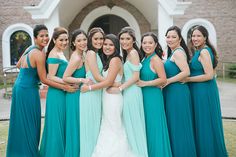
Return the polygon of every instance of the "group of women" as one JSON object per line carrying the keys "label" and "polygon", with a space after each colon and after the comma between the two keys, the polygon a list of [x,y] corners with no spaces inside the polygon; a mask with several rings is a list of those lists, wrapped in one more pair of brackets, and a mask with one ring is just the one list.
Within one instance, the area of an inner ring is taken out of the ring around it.
{"label": "group of women", "polygon": [[[63,53],[69,44],[69,35],[67,29],[60,27],[55,28],[50,43],[46,26],[37,24],[34,29],[35,45],[28,48],[20,59],[17,66],[21,69],[14,87],[13,92],[7,152],[7,157],[116,157],[226,157],[227,153],[225,145],[221,116],[219,96],[214,74],[214,70],[217,65],[217,58],[216,51],[209,41],[207,30],[202,26],[197,26],[192,30],[191,39],[193,53],[190,53],[181,35],[181,30],[176,26],[171,27],[166,31],[167,55],[167,60],[163,60],[164,54],[156,35],[151,32],[143,33],[141,40],[141,48],[137,46],[135,31],[129,27],[123,27],[118,35],[109,34],[105,35],[101,28],[93,28],[86,34],[83,30],[77,29],[71,35],[70,45],[72,52],[69,62]],[[49,86],[46,103],[46,110],[43,135],[39,148],[41,116],[38,86],[39,80]],[[43,50],[49,41],[46,56]]]}

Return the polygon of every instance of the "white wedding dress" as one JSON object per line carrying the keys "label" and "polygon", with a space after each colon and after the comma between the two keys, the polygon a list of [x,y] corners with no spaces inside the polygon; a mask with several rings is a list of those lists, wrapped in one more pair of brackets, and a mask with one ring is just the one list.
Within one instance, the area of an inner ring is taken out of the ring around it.
{"label": "white wedding dress", "polygon": [[[117,94],[111,94],[107,93],[106,89],[103,89],[102,108],[102,119],[100,131],[95,149],[92,155],[92,157],[135,157],[131,152],[128,142],[124,126],[123,127],[122,117],[123,101],[123,97],[121,93]],[[115,80],[115,82],[121,82],[122,76],[118,74]],[[108,69],[107,71],[103,72],[103,76],[106,77],[108,72],[107,73]]]}

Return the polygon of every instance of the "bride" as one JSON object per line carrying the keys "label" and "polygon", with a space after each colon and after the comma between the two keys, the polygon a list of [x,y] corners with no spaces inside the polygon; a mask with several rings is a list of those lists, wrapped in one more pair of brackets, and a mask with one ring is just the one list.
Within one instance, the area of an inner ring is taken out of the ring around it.
{"label": "bride", "polygon": [[108,91],[110,86],[114,86],[120,83],[122,78],[123,72],[122,63],[120,53],[120,46],[118,38],[112,34],[107,34],[105,38],[103,45],[103,49],[102,60],[104,65],[102,75],[107,78],[99,83],[91,85],[83,85],[81,88],[81,92],[85,92],[93,90],[97,90],[103,88],[102,107],[102,119],[100,131],[97,142],[97,144],[91,157],[134,157],[134,156],[130,149],[126,135],[126,133],[122,121],[123,97],[121,93],[110,94]]}

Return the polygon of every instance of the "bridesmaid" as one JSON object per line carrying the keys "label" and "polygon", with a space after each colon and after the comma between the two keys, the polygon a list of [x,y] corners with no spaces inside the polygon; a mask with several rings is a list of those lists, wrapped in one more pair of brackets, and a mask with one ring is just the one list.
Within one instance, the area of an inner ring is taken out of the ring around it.
{"label": "bridesmaid", "polygon": [[195,47],[195,51],[190,64],[191,76],[185,79],[186,82],[190,82],[190,88],[192,99],[193,104],[194,116],[196,148],[198,157],[227,157],[227,151],[225,146],[223,128],[222,124],[220,102],[219,95],[217,86],[216,81],[214,75],[214,71],[217,65],[217,56],[215,48],[210,44],[207,31],[205,27],[201,26],[198,26],[193,29],[191,37],[191,41],[193,46]]}
{"label": "bridesmaid", "polygon": [[[80,150],[80,146],[79,141],[80,141],[79,132],[79,111],[80,113],[79,106],[80,90],[76,91],[78,92],[72,93],[66,93],[66,136],[65,153],[65,157],[79,157]],[[83,30],[77,29],[72,33],[71,44],[71,48],[73,52],[70,58],[70,60],[66,69],[63,76],[63,81],[67,82],[68,83],[76,84],[87,83],[87,79],[83,79],[85,78],[85,68],[83,62],[83,53],[87,48],[87,36],[85,32]]]}
{"label": "bridesmaid", "polygon": [[[91,91],[90,87],[90,91],[85,93],[81,93],[80,96],[80,152],[80,156],[83,157],[91,157],[97,142],[97,140],[99,133],[101,121],[101,116],[102,94],[102,90]],[[95,83],[103,81],[104,79],[101,74],[103,67],[102,62],[99,55],[99,52],[103,45],[104,37],[104,33],[102,29],[98,27],[95,27],[90,30],[88,34],[88,50],[86,54],[85,62],[86,74],[86,78],[90,79]]]}
{"label": "bridesmaid", "polygon": [[166,35],[166,40],[168,48],[168,58],[164,65],[167,77],[167,83],[163,91],[165,104],[166,115],[168,128],[169,132],[172,154],[175,157],[196,157],[196,153],[195,146],[193,130],[191,106],[190,92],[187,84],[183,84],[179,81],[189,76],[190,72],[188,64],[189,57],[189,53],[186,45],[181,35],[181,30],[176,26],[172,26],[167,30]]}
{"label": "bridesmaid", "polygon": [[159,43],[156,35],[151,32],[147,32],[142,36],[141,41],[141,51],[145,57],[142,63],[142,67],[140,73],[140,81],[136,84],[142,88],[144,107],[145,117],[147,138],[148,154],[149,157],[170,157],[172,156],[170,144],[168,131],[165,113],[163,96],[160,87],[166,83],[166,76],[162,59],[163,51]]}
{"label": "bridesmaid", "polygon": [[[65,100],[66,92],[62,90],[51,87],[49,87],[48,90],[46,104],[46,110],[45,117],[44,130],[40,149],[40,153],[41,157],[50,157],[54,156],[59,157],[64,157],[65,149],[65,106],[66,102]],[[67,48],[68,44],[68,33],[66,29],[61,27],[54,28],[54,30],[52,38],[49,44],[47,54],[48,74],[48,78],[58,83],[65,84],[65,83],[62,79],[65,70],[67,65],[67,61],[64,55],[63,51]]]}
{"label": "bridesmaid", "polygon": [[38,86],[39,79],[44,84],[69,91],[73,91],[73,89],[69,86],[57,83],[50,81],[46,76],[45,61],[45,55],[43,51],[44,47],[48,44],[49,39],[47,26],[43,25],[36,25],[33,31],[34,37],[34,41],[35,45],[29,47],[21,57],[16,66],[20,69],[20,71],[14,85],[13,89],[11,109],[10,123],[8,137],[7,153],[6,156],[9,157],[21,157],[30,156],[39,157],[38,145],[40,140],[41,120],[41,116],[40,99],[39,95]]}
{"label": "bridesmaid", "polygon": [[136,44],[136,40],[135,33],[133,29],[129,27],[124,27],[119,34],[119,38],[121,46],[123,52],[124,66],[124,83],[118,88],[120,91],[124,91],[123,96],[124,100],[123,113],[124,125],[126,129],[128,140],[130,144],[132,150],[136,156],[143,157],[148,157],[146,138],[145,123],[144,111],[143,106],[143,98],[141,88],[135,84],[139,79],[139,72],[141,68],[140,60],[143,58]]}

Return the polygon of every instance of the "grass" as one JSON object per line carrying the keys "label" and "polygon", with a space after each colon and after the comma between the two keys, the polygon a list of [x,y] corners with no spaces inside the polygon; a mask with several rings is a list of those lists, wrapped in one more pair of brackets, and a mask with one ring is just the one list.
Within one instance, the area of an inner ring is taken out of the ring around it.
{"label": "grass", "polygon": [[[235,157],[236,155],[236,120],[223,119],[224,132],[226,145],[229,157]],[[5,157],[6,152],[6,148],[8,132],[9,121],[0,121],[0,157]],[[44,119],[42,119],[42,129],[44,124]]]}
{"label": "grass", "polygon": [[231,78],[227,77],[223,78],[222,76],[217,76],[217,80],[219,81],[231,83],[235,83],[236,85],[236,79],[235,78]]}

